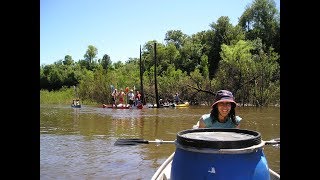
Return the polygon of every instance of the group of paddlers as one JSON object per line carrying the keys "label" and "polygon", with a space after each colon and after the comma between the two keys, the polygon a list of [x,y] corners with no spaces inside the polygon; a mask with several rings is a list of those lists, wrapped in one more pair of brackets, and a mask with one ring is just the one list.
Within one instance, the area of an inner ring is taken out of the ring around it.
{"label": "group of paddlers", "polygon": [[126,91],[123,91],[123,89],[119,89],[121,90],[119,91],[116,89],[113,90],[111,94],[112,105],[114,106],[123,105],[121,106],[129,104],[129,106],[136,106],[140,104],[141,104],[141,94],[137,89],[135,93],[134,92],[132,88],[129,92],[129,88],[127,86]]}

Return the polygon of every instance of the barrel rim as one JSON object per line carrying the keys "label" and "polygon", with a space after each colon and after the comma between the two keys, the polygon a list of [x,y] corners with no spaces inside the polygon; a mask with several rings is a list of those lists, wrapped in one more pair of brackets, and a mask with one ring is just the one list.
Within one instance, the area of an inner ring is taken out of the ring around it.
{"label": "barrel rim", "polygon": [[[189,129],[181,131],[177,133],[176,143],[177,143],[182,146],[185,146],[197,148],[202,148],[221,149],[238,149],[245,148],[253,146],[258,145],[261,143],[261,133],[254,131],[246,129],[228,128],[201,128],[197,129]],[[254,137],[246,139],[241,140],[223,141],[210,141],[198,139],[194,139],[181,136],[190,133],[194,133],[196,132],[229,132],[240,133],[244,134],[253,135]]]}

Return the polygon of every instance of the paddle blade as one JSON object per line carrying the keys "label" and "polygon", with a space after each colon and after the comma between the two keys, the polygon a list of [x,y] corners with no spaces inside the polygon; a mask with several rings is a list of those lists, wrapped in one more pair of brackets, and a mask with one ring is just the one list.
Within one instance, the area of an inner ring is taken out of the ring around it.
{"label": "paddle blade", "polygon": [[143,139],[139,139],[133,138],[135,139],[117,139],[114,144],[114,145],[118,146],[125,145],[132,145],[145,144],[149,144],[149,141]]}
{"label": "paddle blade", "polygon": [[275,138],[277,139],[273,139],[265,142],[266,145],[270,145],[268,144],[273,145],[280,144],[280,138]]}
{"label": "paddle blade", "polygon": [[272,145],[274,147],[280,148],[280,138],[275,138],[277,139],[268,140],[270,141],[265,141],[265,145]]}

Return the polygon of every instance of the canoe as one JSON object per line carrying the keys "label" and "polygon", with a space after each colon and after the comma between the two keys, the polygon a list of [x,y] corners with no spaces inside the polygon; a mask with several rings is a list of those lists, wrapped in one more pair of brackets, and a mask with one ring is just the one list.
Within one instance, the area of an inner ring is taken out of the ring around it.
{"label": "canoe", "polygon": [[81,108],[81,105],[79,104],[77,105],[71,104],[71,107],[76,108]]}
{"label": "canoe", "polygon": [[105,108],[120,109],[142,109],[143,107],[142,105],[138,106],[140,105],[136,106],[125,105],[121,105],[115,106],[110,104],[110,105],[103,104],[102,107]]}
{"label": "canoe", "polygon": [[[163,163],[157,170],[153,176],[152,176],[151,180],[170,180],[171,168],[172,161],[174,156],[174,153],[172,153]],[[271,169],[269,169],[270,179],[271,180],[280,180],[280,175]]]}

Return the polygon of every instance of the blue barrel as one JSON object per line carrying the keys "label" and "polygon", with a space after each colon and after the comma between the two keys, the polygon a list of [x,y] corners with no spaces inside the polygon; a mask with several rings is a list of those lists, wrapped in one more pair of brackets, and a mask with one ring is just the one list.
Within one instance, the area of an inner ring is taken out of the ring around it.
{"label": "blue barrel", "polygon": [[177,134],[176,144],[176,148],[172,163],[170,176],[172,180],[206,180],[269,180],[270,176],[267,161],[262,148],[264,144],[261,140],[261,136],[259,132],[240,129],[210,129],[205,128],[201,129],[194,129],[182,131]]}

